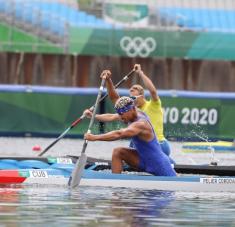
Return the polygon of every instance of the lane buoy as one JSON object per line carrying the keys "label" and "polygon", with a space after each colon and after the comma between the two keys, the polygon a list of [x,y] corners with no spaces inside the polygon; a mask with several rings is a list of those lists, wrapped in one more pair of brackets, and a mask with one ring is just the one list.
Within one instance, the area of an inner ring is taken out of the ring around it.
{"label": "lane buoy", "polygon": [[36,146],[33,146],[32,150],[35,151],[41,151],[41,147],[38,145],[34,145]]}

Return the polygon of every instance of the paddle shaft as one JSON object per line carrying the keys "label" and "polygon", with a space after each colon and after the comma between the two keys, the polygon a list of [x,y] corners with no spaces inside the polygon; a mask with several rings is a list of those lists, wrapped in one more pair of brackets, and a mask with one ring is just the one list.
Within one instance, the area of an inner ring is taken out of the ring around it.
{"label": "paddle shaft", "polygon": [[[45,153],[53,146],[68,133],[71,129],[81,121],[82,121],[82,120],[85,116],[83,115],[78,119],[68,128],[55,140],[41,152],[38,156],[41,156]],[[74,124],[75,123],[77,124]]]}
{"label": "paddle shaft", "polygon": [[[61,139],[73,128],[80,122],[85,118],[85,115],[83,115],[80,117],[71,124],[71,126],[70,126],[58,137],[50,144],[40,153],[39,154],[38,156],[42,156],[44,154],[53,146]],[[133,70],[128,73],[128,74],[123,77],[123,79],[118,82],[115,86],[115,88],[117,88],[122,84],[129,79],[132,74],[136,71],[134,70]],[[108,93],[107,93],[98,101],[100,102],[104,100],[108,95]],[[89,109],[92,111],[94,110],[94,106],[93,106]]]}
{"label": "paddle shaft", "polygon": [[[68,183],[71,188],[74,188],[79,185],[85,165],[87,160],[87,155],[86,157],[85,152],[88,142],[88,140],[84,140],[81,155],[76,164],[70,178]],[[104,89],[105,80],[103,77],[101,84],[93,110],[92,115],[88,128],[87,133],[90,133],[91,127],[92,127],[94,122],[97,109],[100,102],[101,96]]]}
{"label": "paddle shaft", "polygon": [[[95,119],[96,111],[97,113],[98,104],[99,104],[101,100],[101,96],[104,89],[105,79],[102,79],[101,86],[100,86],[98,95],[96,101],[95,105],[91,108],[93,109],[92,115],[88,128],[87,133],[90,133],[90,130],[93,125]],[[82,153],[85,153],[85,150],[88,142],[89,141],[85,140],[83,146]]]}

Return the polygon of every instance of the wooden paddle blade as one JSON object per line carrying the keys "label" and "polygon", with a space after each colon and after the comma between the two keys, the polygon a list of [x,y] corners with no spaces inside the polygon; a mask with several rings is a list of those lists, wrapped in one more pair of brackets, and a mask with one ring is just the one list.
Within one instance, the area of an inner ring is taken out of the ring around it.
{"label": "wooden paddle blade", "polygon": [[68,184],[71,188],[75,188],[79,185],[82,175],[83,171],[85,168],[86,163],[87,161],[87,157],[85,153],[82,153],[78,160],[79,161],[77,161],[72,174],[70,177]]}

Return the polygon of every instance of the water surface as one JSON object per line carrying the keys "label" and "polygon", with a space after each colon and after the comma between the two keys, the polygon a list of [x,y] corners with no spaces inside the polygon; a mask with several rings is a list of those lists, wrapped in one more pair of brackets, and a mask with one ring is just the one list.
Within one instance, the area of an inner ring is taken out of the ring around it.
{"label": "water surface", "polygon": [[[130,226],[136,227],[149,226],[235,226],[235,220],[234,216],[235,210],[235,193],[192,193],[149,190],[140,190],[119,188],[93,187],[86,187],[84,186],[72,191],[66,187],[44,186],[11,186],[0,186],[0,227],[5,226],[97,226],[123,227]],[[36,144],[46,147],[53,139],[28,138],[0,138],[1,156],[37,156],[38,153],[32,151],[32,147]],[[185,154],[180,151],[181,147],[181,143],[171,143],[172,147],[172,156],[177,163],[186,164],[205,164],[210,162],[211,158],[211,154]],[[127,141],[105,143],[97,142],[88,144],[87,154],[93,157],[110,159],[114,147],[128,145]],[[77,140],[63,139],[45,155],[79,155],[81,151],[82,140]],[[215,154],[220,164],[235,164],[235,154]]]}
{"label": "water surface", "polygon": [[231,193],[185,193],[161,191],[153,191],[134,190],[118,188],[100,188],[84,187],[71,191],[65,187],[28,187],[0,187],[0,214],[1,226],[16,226],[20,223],[23,226],[31,226],[35,224],[38,226],[82,226],[155,226],[235,226],[235,221],[234,216],[235,208],[234,201],[235,195]]}

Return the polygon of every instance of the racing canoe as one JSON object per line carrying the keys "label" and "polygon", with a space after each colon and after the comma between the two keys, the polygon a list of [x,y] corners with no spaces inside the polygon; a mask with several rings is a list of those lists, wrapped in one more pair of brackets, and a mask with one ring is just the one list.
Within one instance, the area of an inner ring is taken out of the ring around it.
{"label": "racing canoe", "polygon": [[[109,163],[105,162],[90,162],[87,165],[84,171],[80,185],[82,186],[105,187],[116,187],[131,188],[149,190],[185,191],[200,192],[235,192],[235,177],[202,176],[187,176],[167,177],[161,177],[139,172],[125,171],[121,174],[113,174],[110,172]],[[33,168],[11,169],[0,170],[0,184],[18,184],[29,185],[33,184],[42,185],[60,185],[67,186],[68,184],[69,177],[73,169],[74,165],[73,163],[54,163],[43,169]],[[26,163],[27,159],[22,161]],[[33,160],[40,162],[39,160]]]}
{"label": "racing canoe", "polygon": [[[79,157],[77,156],[49,157],[0,157],[0,169],[22,169],[27,168],[40,169],[47,168],[51,165],[56,164],[72,164],[76,162]],[[201,165],[177,164],[173,166],[177,173],[182,174],[199,174],[206,175],[227,176],[235,176],[235,166],[219,165]],[[103,166],[99,165],[99,168],[111,169],[111,161],[109,160],[99,159],[88,157],[87,164],[86,168],[87,168],[94,163],[104,163],[107,165]],[[126,166],[125,171],[132,171],[134,170]]]}

